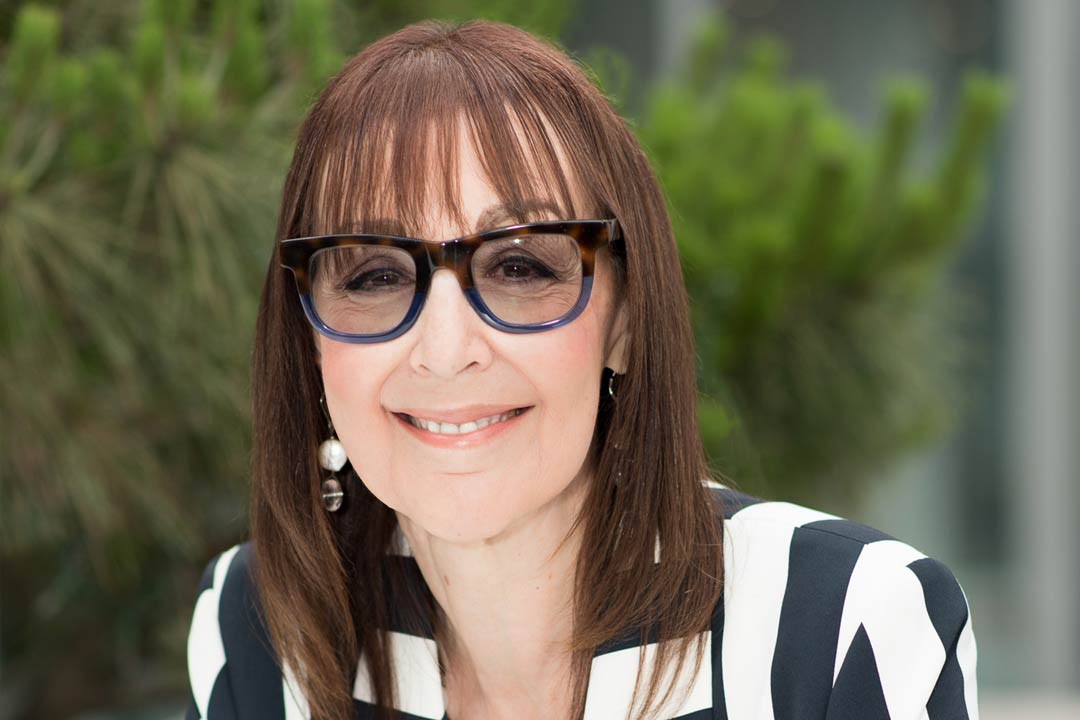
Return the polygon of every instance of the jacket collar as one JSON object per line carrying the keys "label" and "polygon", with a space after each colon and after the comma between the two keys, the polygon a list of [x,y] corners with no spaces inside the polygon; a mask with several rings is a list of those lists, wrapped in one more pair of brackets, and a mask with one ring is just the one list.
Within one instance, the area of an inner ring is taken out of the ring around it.
{"label": "jacket collar", "polygon": [[[428,625],[418,634],[404,631],[399,627],[388,630],[388,645],[397,685],[396,709],[413,718],[432,720],[446,720],[445,700],[438,664],[437,646]],[[635,633],[603,645],[594,651],[583,720],[603,720],[614,717],[625,717],[629,709],[640,660],[640,634]],[[672,696],[675,700],[664,705],[660,718],[681,718],[712,707],[712,637],[711,630],[705,632],[706,649],[698,672],[691,677],[685,672]],[[417,582],[424,582],[406,538],[398,526],[392,540],[390,561],[403,563],[410,578]],[[361,657],[355,678],[353,696],[361,708],[374,709],[374,693],[365,657]],[[645,646],[644,671],[649,672],[656,650],[656,643],[650,642]],[[661,544],[657,536],[654,562],[661,562]]]}

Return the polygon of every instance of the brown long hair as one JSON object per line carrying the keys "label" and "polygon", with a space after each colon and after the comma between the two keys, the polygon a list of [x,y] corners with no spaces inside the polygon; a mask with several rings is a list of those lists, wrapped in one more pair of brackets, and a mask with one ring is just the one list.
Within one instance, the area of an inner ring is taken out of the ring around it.
{"label": "brown long hair", "polygon": [[[275,239],[353,230],[379,215],[399,218],[401,231],[412,233],[433,197],[458,220],[455,123],[463,118],[492,187],[509,208],[554,190],[568,217],[616,217],[622,229],[626,250],[613,256],[620,294],[628,313],[627,368],[619,380],[615,404],[602,407],[594,436],[593,477],[576,527],[584,534],[574,579],[574,718],[582,716],[593,649],[632,630],[660,642],[658,660],[646,683],[639,673],[635,693],[641,712],[663,702],[675,684],[660,688],[665,666],[672,664],[676,674],[700,663],[704,647],[699,634],[708,627],[722,589],[721,513],[702,482],[709,476],[696,425],[695,365],[687,303],[676,247],[661,192],[647,160],[627,126],[581,68],[558,48],[517,28],[483,20],[457,25],[427,20],[384,37],[353,57],[325,88],[302,125],[284,187]],[[392,707],[394,683],[385,632],[390,622],[385,597],[401,598],[407,583],[384,561],[397,519],[348,468],[344,477],[347,507],[331,516],[321,508],[316,448],[327,428],[318,401],[323,388],[312,332],[301,310],[292,278],[272,254],[259,307],[252,370],[254,424],[251,512],[256,582],[267,627],[279,659],[292,669],[316,719],[351,718],[351,687],[360,654],[365,655],[379,706]],[[396,611],[416,623],[433,605],[431,594],[422,592]],[[569,181],[574,180],[591,208],[574,208]],[[654,540],[660,534],[663,561],[654,566]]]}

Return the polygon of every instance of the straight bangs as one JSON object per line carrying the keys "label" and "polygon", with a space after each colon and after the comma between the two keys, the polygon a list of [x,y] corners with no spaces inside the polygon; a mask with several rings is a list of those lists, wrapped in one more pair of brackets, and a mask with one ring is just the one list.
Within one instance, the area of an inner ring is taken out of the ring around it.
{"label": "straight bangs", "polygon": [[[424,238],[439,212],[464,233],[488,228],[470,228],[462,214],[459,181],[460,154],[469,143],[491,187],[513,222],[591,217],[606,213],[571,158],[581,155],[585,144],[578,119],[571,116],[572,97],[561,97],[557,85],[535,75],[520,76],[516,65],[503,67],[497,60],[480,58],[478,51],[454,45],[420,50],[389,63],[365,62],[359,73],[346,67],[314,112],[329,119],[314,155],[294,236],[368,232]],[[577,208],[572,187],[576,184],[589,207]]]}

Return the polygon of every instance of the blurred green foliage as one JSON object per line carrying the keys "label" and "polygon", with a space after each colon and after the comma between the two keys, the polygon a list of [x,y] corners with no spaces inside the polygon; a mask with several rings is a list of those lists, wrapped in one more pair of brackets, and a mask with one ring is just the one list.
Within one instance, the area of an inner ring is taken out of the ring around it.
{"label": "blurred green foliage", "polygon": [[784,48],[767,36],[737,47],[722,17],[703,24],[681,76],[650,93],[639,133],[661,177],[682,255],[699,352],[702,433],[714,462],[740,485],[759,494],[854,510],[859,490],[889,461],[942,435],[961,396],[952,390],[967,360],[955,333],[964,315],[964,298],[943,281],[981,194],[986,151],[1005,101],[1005,87],[981,72],[966,77],[949,138],[927,173],[911,170],[915,133],[926,104],[924,85],[911,78],[898,78],[886,87],[883,114],[876,136],[865,141],[829,104],[820,86],[786,80]]}
{"label": "blurred green foliage", "polygon": [[[244,537],[250,424],[247,374],[255,311],[295,129],[316,92],[349,53],[393,29],[425,17],[491,17],[556,38],[569,14],[566,0],[522,4],[507,0],[377,0],[361,4],[333,0],[143,1],[100,3],[71,0],[0,16],[0,214],[0,404],[5,422],[0,447],[0,557],[4,591],[0,692],[11,716],[67,717],[77,710],[186,696],[183,657],[197,574],[210,554]],[[872,469],[939,431],[950,327],[931,310],[948,253],[958,245],[978,194],[982,157],[1003,96],[995,81],[975,75],[964,89],[952,138],[929,177],[910,178],[906,168],[924,98],[920,84],[908,80],[890,89],[879,137],[866,143],[832,110],[820,90],[784,81],[781,48],[767,41],[736,54],[720,20],[706,26],[682,77],[651,92],[636,128],[659,170],[682,249],[699,343],[702,430],[717,464],[749,490],[806,498],[825,488],[856,488]],[[730,458],[735,437],[757,450]]]}

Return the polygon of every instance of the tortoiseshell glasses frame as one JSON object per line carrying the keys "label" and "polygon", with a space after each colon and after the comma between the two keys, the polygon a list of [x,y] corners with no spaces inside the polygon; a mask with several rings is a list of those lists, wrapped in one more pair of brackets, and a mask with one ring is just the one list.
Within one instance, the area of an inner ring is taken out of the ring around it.
{"label": "tortoiseshell glasses frame", "polygon": [[[359,233],[353,234],[336,234],[287,239],[279,242],[278,251],[281,266],[292,271],[306,317],[314,328],[328,338],[348,343],[374,343],[388,341],[400,336],[411,328],[423,308],[435,270],[445,268],[454,273],[471,307],[490,326],[509,333],[532,333],[553,329],[567,324],[581,314],[590,298],[597,251],[610,243],[621,249],[621,235],[616,218],[536,222],[505,226],[439,242],[392,235]],[[477,250],[492,241],[564,234],[575,241],[580,259],[580,293],[571,307],[557,317],[534,323],[513,323],[499,318],[484,301],[474,279],[472,261]],[[393,248],[403,251],[412,259],[415,273],[412,299],[401,321],[386,331],[362,334],[342,332],[331,327],[319,316],[312,295],[313,262],[321,251],[352,246],[369,246]]]}

